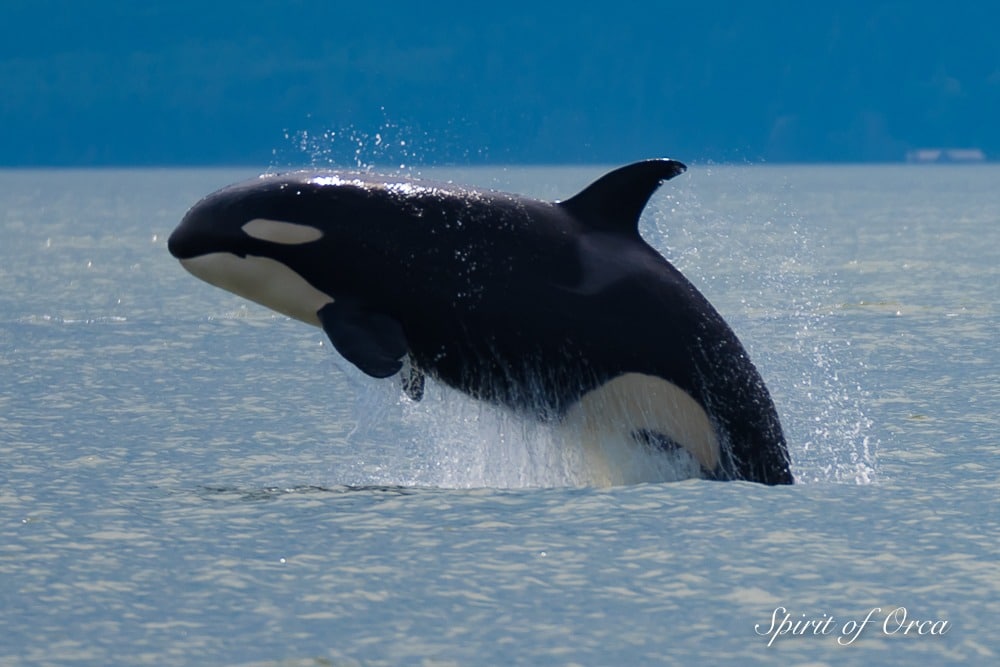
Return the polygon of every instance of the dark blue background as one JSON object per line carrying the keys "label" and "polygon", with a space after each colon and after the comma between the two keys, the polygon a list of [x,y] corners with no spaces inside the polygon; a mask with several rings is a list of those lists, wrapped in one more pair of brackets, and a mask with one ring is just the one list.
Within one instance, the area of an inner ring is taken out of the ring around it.
{"label": "dark blue background", "polygon": [[988,2],[695,2],[339,2],[303,1],[131,3],[106,1],[6,0],[0,22],[0,165],[267,164],[304,161],[296,140],[340,164],[355,159],[350,134],[367,136],[362,159],[379,162],[478,163],[568,163],[619,162],[657,154],[693,161],[899,161],[907,149],[928,146],[980,147],[993,157],[1000,153],[1000,10]]}

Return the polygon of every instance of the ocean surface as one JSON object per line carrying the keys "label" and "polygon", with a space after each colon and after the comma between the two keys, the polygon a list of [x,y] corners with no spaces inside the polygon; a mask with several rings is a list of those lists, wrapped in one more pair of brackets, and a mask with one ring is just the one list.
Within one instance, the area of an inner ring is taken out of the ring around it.
{"label": "ocean surface", "polygon": [[[790,487],[699,481],[594,487],[545,430],[433,385],[419,405],[401,396],[397,382],[369,380],[340,359],[321,333],[193,279],[167,252],[165,239],[190,205],[215,188],[256,174],[251,170],[0,171],[0,665],[321,665],[1000,664],[1000,339],[1000,166],[694,166],[655,194],[642,220],[642,234],[703,291],[742,338],[772,392],[788,437],[797,484]],[[425,169],[422,175],[556,199],[570,197],[604,168]]]}

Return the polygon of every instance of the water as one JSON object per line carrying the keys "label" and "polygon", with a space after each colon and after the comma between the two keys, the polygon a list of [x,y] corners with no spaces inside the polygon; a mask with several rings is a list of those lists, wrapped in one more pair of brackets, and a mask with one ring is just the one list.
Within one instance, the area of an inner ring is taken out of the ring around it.
{"label": "water", "polygon": [[[770,387],[785,427],[799,484],[786,488],[698,481],[597,488],[564,459],[547,433],[433,386],[420,406],[399,399],[398,386],[365,378],[338,359],[319,331],[275,315],[189,277],[166,252],[165,238],[190,204],[218,186],[253,175],[246,171],[6,171],[0,179],[0,664],[394,665],[399,664],[996,664],[1000,599],[997,437],[1000,409],[997,296],[1000,285],[1000,170],[996,167],[700,167],[665,185],[643,218],[643,233],[699,286],[739,333]],[[568,197],[602,169],[435,170],[432,175],[555,199]],[[799,636],[768,634],[788,614]],[[900,609],[924,623],[899,632]]]}

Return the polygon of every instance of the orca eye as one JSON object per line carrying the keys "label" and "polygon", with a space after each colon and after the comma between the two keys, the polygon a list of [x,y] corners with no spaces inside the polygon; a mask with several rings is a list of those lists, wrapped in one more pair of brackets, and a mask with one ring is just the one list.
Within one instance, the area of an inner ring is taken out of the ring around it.
{"label": "orca eye", "polygon": [[295,245],[304,244],[316,241],[323,237],[323,232],[319,229],[309,225],[260,218],[256,218],[243,225],[242,230],[249,236],[256,239],[286,245]]}

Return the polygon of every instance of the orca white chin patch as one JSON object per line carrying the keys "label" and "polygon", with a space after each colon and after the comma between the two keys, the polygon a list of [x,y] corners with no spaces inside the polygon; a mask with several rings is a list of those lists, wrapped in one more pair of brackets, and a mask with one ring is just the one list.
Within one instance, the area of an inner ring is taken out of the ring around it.
{"label": "orca white chin patch", "polygon": [[626,373],[585,394],[566,414],[565,423],[580,430],[580,437],[595,444],[611,435],[620,437],[642,432],[662,435],[679,445],[707,471],[714,471],[720,462],[720,445],[714,428],[703,407],[681,388],[659,377],[637,373]]}
{"label": "orca white chin patch", "polygon": [[260,218],[255,218],[242,226],[242,231],[252,238],[284,245],[299,245],[313,242],[323,238],[323,232],[319,229],[310,225]]}
{"label": "orca white chin patch", "polygon": [[299,274],[284,264],[270,258],[257,256],[240,257],[231,253],[218,252],[180,260],[185,269],[197,277],[211,284],[246,298],[288,316],[315,326],[321,326],[316,312],[333,301],[332,297],[316,289]]}

